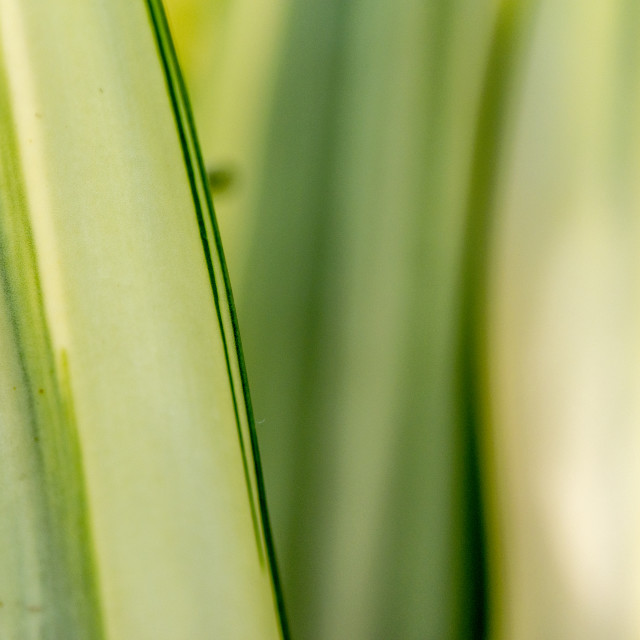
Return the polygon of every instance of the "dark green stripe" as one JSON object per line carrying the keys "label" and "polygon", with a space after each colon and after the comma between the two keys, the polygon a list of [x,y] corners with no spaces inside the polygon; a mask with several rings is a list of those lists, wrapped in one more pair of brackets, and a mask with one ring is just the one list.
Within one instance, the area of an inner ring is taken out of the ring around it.
{"label": "dark green stripe", "polygon": [[[271,575],[283,636],[287,640],[289,636],[268,514],[252,406],[240,338],[236,312],[230,285],[230,281],[205,170],[195,131],[195,126],[186,90],[162,5],[158,0],[145,0],[147,5],[165,75],[167,88],[173,109],[178,133],[182,147],[210,280],[225,353],[227,370],[230,382],[235,415],[254,527],[261,563],[263,562],[259,531],[259,523],[248,469],[248,465],[238,409],[234,379],[231,371],[229,350],[220,308],[217,284],[202,209],[206,208],[213,233],[214,247],[220,262],[224,289],[229,310],[237,361],[241,378],[242,394],[246,409],[258,496],[258,503]],[[195,162],[197,174],[193,171]],[[204,195],[203,203],[200,194]]]}
{"label": "dark green stripe", "polygon": [[525,43],[525,27],[531,23],[529,10],[537,1],[521,0],[502,4],[499,10],[486,70],[476,129],[468,199],[463,261],[461,272],[461,302],[459,356],[460,387],[467,463],[464,484],[467,492],[466,525],[468,533],[466,555],[468,564],[477,576],[472,600],[473,606],[468,612],[466,637],[487,638],[492,606],[488,568],[485,555],[487,547],[486,495],[489,488],[484,486],[480,442],[487,436],[483,403],[487,393],[484,360],[487,330],[486,304],[489,257],[491,251],[496,187],[502,153],[508,132],[510,102],[514,92],[520,49]]}

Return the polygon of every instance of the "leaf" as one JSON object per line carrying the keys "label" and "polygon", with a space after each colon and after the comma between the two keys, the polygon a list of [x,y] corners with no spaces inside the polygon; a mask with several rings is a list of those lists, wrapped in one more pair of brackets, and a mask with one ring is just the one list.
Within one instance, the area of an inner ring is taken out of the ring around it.
{"label": "leaf", "polygon": [[579,3],[561,1],[540,3],[524,62],[512,119],[512,135],[499,176],[495,210],[496,224],[488,286],[486,361],[487,409],[492,419],[489,435],[497,508],[491,545],[496,549],[497,616],[495,638],[635,638],[640,632],[637,610],[638,559],[638,370],[638,254],[640,193],[637,178],[640,167],[639,5],[622,0]]}
{"label": "leaf", "polygon": [[189,111],[159,2],[67,3],[0,0],[0,260],[2,276],[0,294],[0,478],[0,636],[10,638],[143,639],[281,637],[278,602],[272,579],[272,559],[246,382],[224,260]]}
{"label": "leaf", "polygon": [[[466,407],[469,387],[461,372],[463,357],[474,358],[461,317],[470,293],[461,276],[466,264],[466,237],[476,159],[486,163],[483,177],[493,178],[494,140],[485,155],[475,151],[480,115],[501,121],[500,101],[484,103],[492,51],[501,63],[503,33],[494,44],[499,15],[510,2],[350,0],[315,2],[292,0],[274,55],[273,76],[260,82],[274,88],[264,95],[260,157],[251,161],[251,182],[241,218],[250,226],[237,260],[247,260],[237,292],[255,404],[283,583],[294,635],[309,638],[457,638],[483,632],[486,603],[482,513],[475,437],[483,425],[475,420],[477,407]],[[232,127],[236,119],[199,103],[195,111],[212,130]],[[212,81],[223,72],[210,69]]]}

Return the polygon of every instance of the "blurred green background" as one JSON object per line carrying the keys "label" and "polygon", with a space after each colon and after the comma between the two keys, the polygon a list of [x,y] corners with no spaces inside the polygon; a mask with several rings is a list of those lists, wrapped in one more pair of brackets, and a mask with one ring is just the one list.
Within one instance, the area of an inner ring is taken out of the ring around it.
{"label": "blurred green background", "polygon": [[165,0],[211,180],[237,307],[254,406],[273,533],[292,637],[300,640],[640,638],[640,310],[638,305],[640,180],[640,3],[628,0]]}

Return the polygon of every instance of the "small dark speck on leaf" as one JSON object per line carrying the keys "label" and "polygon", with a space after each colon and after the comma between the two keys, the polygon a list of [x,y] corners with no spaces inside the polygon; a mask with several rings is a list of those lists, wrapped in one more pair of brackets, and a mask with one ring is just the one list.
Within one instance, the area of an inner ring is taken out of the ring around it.
{"label": "small dark speck on leaf", "polygon": [[39,436],[34,436],[34,440],[35,442],[39,442]]}
{"label": "small dark speck on leaf", "polygon": [[43,118],[42,117],[42,114],[38,112],[35,112],[35,117],[39,119]]}
{"label": "small dark speck on leaf", "polygon": [[38,605],[27,605],[27,610],[34,613],[37,613],[42,611],[42,607]]}
{"label": "small dark speck on leaf", "polygon": [[207,175],[210,188],[213,193],[220,193],[228,190],[236,180],[235,172],[231,169],[222,167],[217,167],[215,168],[209,168]]}
{"label": "small dark speck on leaf", "polygon": [[104,92],[103,88],[101,87],[98,89],[100,94],[103,94]]}
{"label": "small dark speck on leaf", "polygon": [[44,389],[39,387],[38,392],[40,395],[44,395]]}

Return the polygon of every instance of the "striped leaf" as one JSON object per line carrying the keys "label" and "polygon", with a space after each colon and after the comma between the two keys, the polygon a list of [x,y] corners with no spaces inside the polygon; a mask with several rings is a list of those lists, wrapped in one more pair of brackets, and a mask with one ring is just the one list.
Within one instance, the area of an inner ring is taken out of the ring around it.
{"label": "striped leaf", "polygon": [[20,639],[78,639],[279,638],[282,631],[247,389],[226,271],[198,147],[161,6],[156,0],[66,3],[31,0],[0,0],[0,509],[0,637]]}
{"label": "striped leaf", "polygon": [[[251,159],[251,183],[237,185],[252,195],[243,197],[246,247],[239,246],[237,261],[245,262],[238,299],[252,380],[283,582],[294,634],[307,638],[457,638],[482,633],[485,615],[485,571],[476,436],[482,429],[473,322],[480,312],[473,285],[484,268],[485,226],[493,212],[483,198],[493,187],[495,159],[502,143],[504,103],[509,95],[511,59],[519,33],[510,15],[524,3],[408,0],[291,0],[273,57],[273,78],[261,82],[274,88],[264,95],[262,127],[256,138],[266,140],[260,159]],[[243,117],[213,109],[203,100],[195,110],[211,132],[230,128]],[[225,139],[211,136],[209,153],[213,156]],[[202,65],[191,76],[195,86],[203,86]],[[210,67],[211,85],[225,73]]]}

